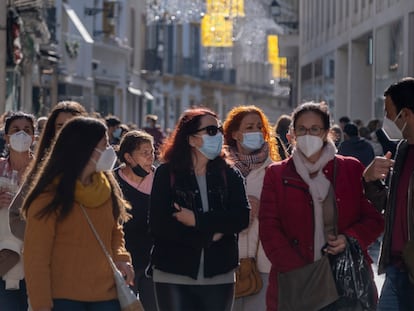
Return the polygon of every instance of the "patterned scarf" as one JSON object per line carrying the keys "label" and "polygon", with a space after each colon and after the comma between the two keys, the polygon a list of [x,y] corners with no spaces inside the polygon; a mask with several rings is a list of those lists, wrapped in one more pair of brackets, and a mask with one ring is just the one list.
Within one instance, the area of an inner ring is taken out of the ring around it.
{"label": "patterned scarf", "polygon": [[251,170],[253,170],[259,167],[266,161],[269,156],[269,147],[267,142],[265,142],[262,147],[262,148],[256,151],[252,154],[246,155],[238,152],[235,147],[228,147],[229,156],[233,160],[235,165],[240,171],[244,177],[248,176]]}

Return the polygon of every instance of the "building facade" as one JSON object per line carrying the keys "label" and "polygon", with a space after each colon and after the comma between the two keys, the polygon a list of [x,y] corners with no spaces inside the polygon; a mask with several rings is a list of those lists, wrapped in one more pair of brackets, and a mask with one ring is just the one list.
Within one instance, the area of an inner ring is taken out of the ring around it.
{"label": "building facade", "polygon": [[[20,26],[22,41],[22,60],[9,61],[13,56],[8,57],[8,64],[3,68],[0,64],[0,75],[7,76],[7,81],[0,81],[0,97],[4,92],[5,101],[1,101],[0,112],[19,109],[39,115],[46,115],[57,102],[63,100],[74,100],[80,102],[90,111],[104,116],[112,114],[118,116],[124,122],[143,127],[146,113],[156,114],[162,129],[173,128],[183,110],[197,106],[205,106],[215,110],[222,119],[232,107],[238,105],[257,105],[263,109],[271,122],[275,122],[280,114],[290,112],[294,106],[289,86],[274,79],[266,45],[266,37],[269,33],[277,34],[279,30],[269,15],[267,2],[260,0],[244,0],[246,15],[241,17],[232,17],[235,27],[232,39],[234,46],[227,48],[206,47],[202,44],[201,21],[206,9],[206,2],[200,0],[196,17],[190,20],[185,20],[166,12],[154,22],[149,15],[149,8],[156,6],[160,1],[112,0],[35,0],[8,0],[1,1],[6,13],[1,15],[0,26],[6,21],[7,25],[0,28],[0,42],[11,42],[9,37],[14,32],[9,24],[11,20]],[[187,0],[181,2],[163,1],[165,9],[172,2],[183,7],[183,13],[194,12],[195,2]],[[8,47],[7,53],[13,50]]]}
{"label": "building facade", "polygon": [[[289,86],[282,85],[272,77],[272,67],[268,60],[266,48],[266,36],[270,33],[278,34],[280,30],[271,18],[268,2],[260,0],[242,0],[245,14],[226,16],[227,20],[233,22],[232,45],[220,47],[202,45],[202,19],[208,11],[205,3],[215,4],[223,1],[189,1],[175,2],[179,7],[168,6],[172,1],[165,1],[165,7],[157,6],[158,1],[147,1],[148,8],[145,54],[143,66],[145,73],[143,77],[154,100],[150,101],[146,108],[158,115],[162,128],[172,128],[183,110],[197,106],[206,106],[217,112],[222,120],[232,107],[239,105],[257,105],[263,109],[272,123],[282,114],[291,112],[293,106]],[[173,14],[180,11],[180,16]]]}
{"label": "building facade", "polygon": [[298,74],[299,78],[298,101],[316,100],[328,102],[336,122],[341,116],[347,115],[352,119],[359,119],[367,121],[373,118],[383,119],[383,91],[392,83],[405,76],[414,76],[414,1],[410,0],[309,0],[300,2],[299,67]]}

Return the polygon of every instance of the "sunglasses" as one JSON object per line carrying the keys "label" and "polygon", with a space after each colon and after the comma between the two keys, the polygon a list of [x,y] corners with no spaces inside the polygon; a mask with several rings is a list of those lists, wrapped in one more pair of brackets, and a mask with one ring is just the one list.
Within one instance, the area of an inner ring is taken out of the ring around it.
{"label": "sunglasses", "polygon": [[214,136],[218,133],[217,132],[223,133],[223,130],[221,126],[219,127],[213,125],[209,125],[211,126],[207,126],[199,129],[194,133],[197,133],[201,131],[205,130],[209,136]]}

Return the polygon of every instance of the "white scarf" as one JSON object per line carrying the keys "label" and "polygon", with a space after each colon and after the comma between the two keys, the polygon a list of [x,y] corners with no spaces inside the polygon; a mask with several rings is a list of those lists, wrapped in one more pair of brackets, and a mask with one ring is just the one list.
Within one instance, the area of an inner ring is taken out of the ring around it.
{"label": "white scarf", "polygon": [[[328,140],[324,148],[323,146],[321,157],[314,163],[310,163],[299,150],[295,147],[292,152],[292,156],[297,172],[308,185],[311,196],[312,196],[314,208],[314,260],[321,258],[321,248],[325,245],[326,241],[324,231],[323,215],[322,204],[328,193],[330,185],[330,181],[325,176],[322,170],[326,165],[330,161],[333,159],[337,151],[333,141]],[[315,177],[311,178],[309,175],[317,173]]]}

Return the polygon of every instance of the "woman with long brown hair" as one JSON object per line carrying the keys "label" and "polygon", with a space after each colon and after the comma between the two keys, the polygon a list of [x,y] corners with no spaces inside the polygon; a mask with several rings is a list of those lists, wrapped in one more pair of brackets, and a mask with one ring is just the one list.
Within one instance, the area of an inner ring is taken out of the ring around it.
{"label": "woman with long brown hair", "polygon": [[163,164],[156,169],[152,190],[149,223],[154,242],[151,260],[158,311],[201,310],[219,310],[228,311],[232,308],[234,292],[234,271],[238,264],[237,234],[248,226],[249,206],[245,192],[243,177],[225,161],[222,149],[223,138],[217,115],[204,107],[185,111],[181,116],[172,134],[168,139],[161,152]]}
{"label": "woman with long brown hair", "polygon": [[34,311],[67,310],[103,310],[120,311],[112,268],[107,258],[89,225],[84,213],[87,214],[106,248],[120,271],[126,276],[126,282],[132,284],[134,276],[130,255],[126,250],[123,236],[122,223],[128,219],[126,209],[127,203],[123,199],[118,185],[111,171],[116,161],[116,153],[109,144],[106,126],[100,121],[93,118],[78,117],[68,121],[61,130],[46,159],[42,161],[41,166],[34,177],[22,209],[27,221],[24,243],[24,264],[29,300]]}

